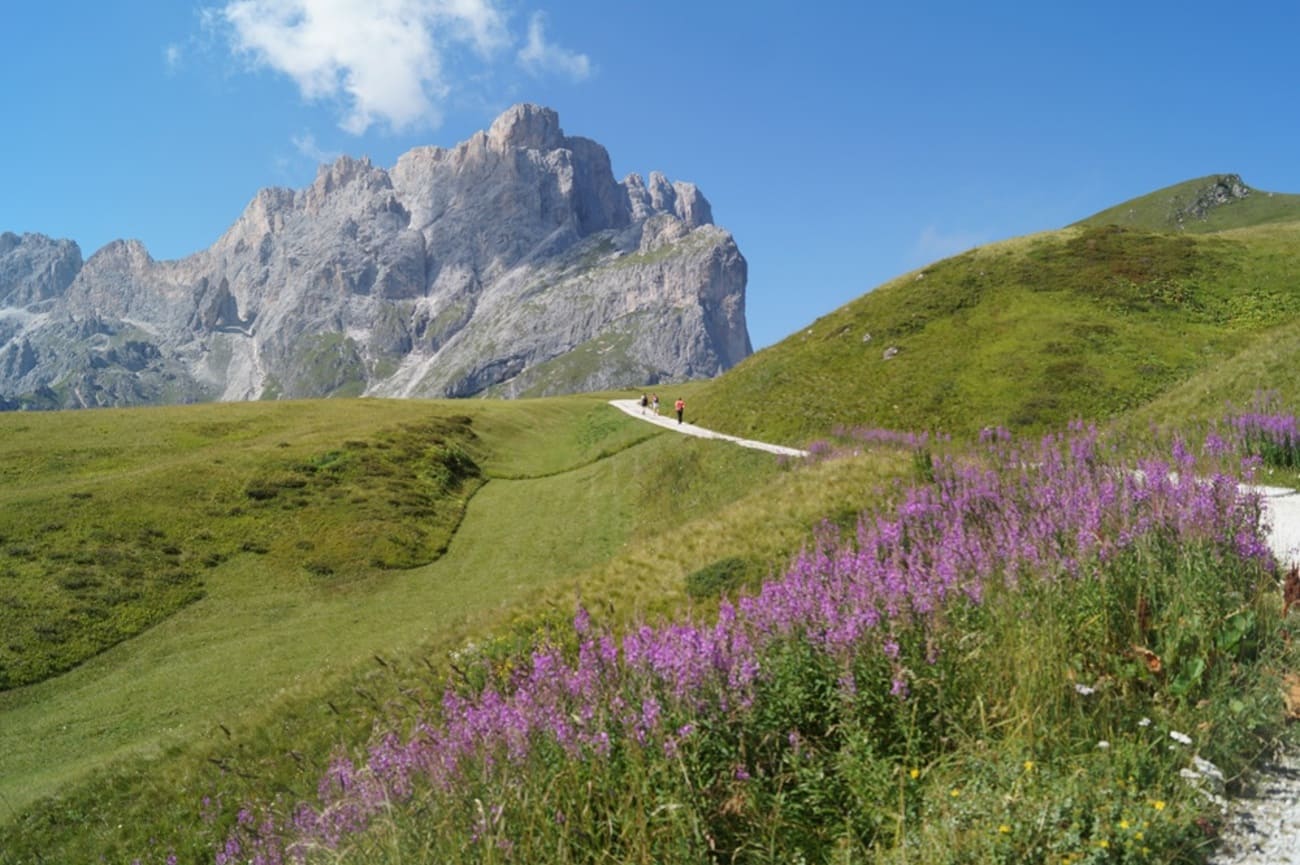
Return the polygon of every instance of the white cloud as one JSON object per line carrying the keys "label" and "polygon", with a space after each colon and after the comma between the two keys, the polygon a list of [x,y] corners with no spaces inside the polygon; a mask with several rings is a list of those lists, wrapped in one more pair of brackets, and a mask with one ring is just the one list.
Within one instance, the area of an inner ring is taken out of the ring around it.
{"label": "white cloud", "polygon": [[319,164],[331,163],[338,159],[341,153],[337,151],[325,150],[318,145],[314,135],[310,132],[303,133],[291,136],[291,141],[296,150],[303,156]]}
{"label": "white cloud", "polygon": [[164,61],[169,72],[173,72],[179,68],[183,59],[183,52],[181,46],[175,43],[171,43],[166,45],[163,51]]}
{"label": "white cloud", "polygon": [[566,76],[575,81],[581,81],[589,77],[591,70],[589,58],[585,55],[569,51],[547,41],[544,33],[545,17],[544,13],[536,12],[530,18],[526,43],[517,55],[518,62],[530,75],[539,76],[546,73],[555,73]]}
{"label": "white cloud", "polygon": [[988,235],[976,232],[958,230],[949,232],[942,231],[931,225],[925,227],[913,244],[910,255],[911,259],[917,263],[927,263],[952,256],[989,242]]}
{"label": "white cloud", "polygon": [[398,130],[417,125],[437,126],[441,120],[439,107],[452,90],[445,62],[453,51],[468,49],[486,61],[511,43],[505,17],[492,0],[230,0],[218,13],[229,29],[233,48],[256,63],[289,76],[307,100],[337,100],[346,105],[341,127],[357,135],[380,122]]}

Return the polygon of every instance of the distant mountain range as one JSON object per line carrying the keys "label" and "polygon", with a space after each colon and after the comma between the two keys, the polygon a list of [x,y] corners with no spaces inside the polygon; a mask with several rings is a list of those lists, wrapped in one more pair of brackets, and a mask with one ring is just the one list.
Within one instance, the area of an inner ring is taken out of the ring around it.
{"label": "distant mountain range", "polygon": [[710,204],[695,186],[653,173],[615,181],[606,149],[588,139],[564,135],[554,110],[519,104],[455,148],[425,147],[406,152],[390,170],[346,156],[322,168],[306,190],[263,189],[212,247],[177,261],[154,261],[139,241],[114,241],[84,261],[77,243],[31,234],[0,233],[0,406],[4,408],[56,408],[353,395],[399,396],[544,395],[712,376],[742,361],[751,351],[744,313],[747,264],[729,233],[713,225]]}

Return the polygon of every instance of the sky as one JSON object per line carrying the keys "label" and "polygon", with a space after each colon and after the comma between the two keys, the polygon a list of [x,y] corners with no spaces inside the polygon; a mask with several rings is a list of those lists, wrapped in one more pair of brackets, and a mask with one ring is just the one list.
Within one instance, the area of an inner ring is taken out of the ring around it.
{"label": "sky", "polygon": [[138,238],[156,259],[181,258],[216,241],[262,187],[307,187],[321,164],[347,153],[390,168],[403,152],[420,145],[454,146],[519,101],[554,107],[566,134],[593,138],[608,149],[616,177],[656,170],[698,185],[748,261],[747,316],[755,349],[771,344],[897,275],[984,243],[1064,226],[1129,198],[1208,173],[1236,173],[1257,190],[1300,193],[1300,5],[1288,2],[919,2],[725,2],[717,0],[152,0],[10,2],[0,20],[0,230],[77,240],[85,257],[116,238]]}

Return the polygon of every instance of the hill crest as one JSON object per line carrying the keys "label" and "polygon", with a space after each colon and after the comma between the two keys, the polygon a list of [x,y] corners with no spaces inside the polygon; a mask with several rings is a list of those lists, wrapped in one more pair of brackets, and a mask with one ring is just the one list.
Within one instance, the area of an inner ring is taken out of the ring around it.
{"label": "hill crest", "polygon": [[1113,225],[1151,231],[1170,231],[1196,233],[1214,232],[1268,223],[1300,220],[1300,195],[1281,194],[1256,189],[1246,184],[1238,174],[1229,173],[1204,176],[1162,188],[1106,209],[1079,221],[1075,225]]}

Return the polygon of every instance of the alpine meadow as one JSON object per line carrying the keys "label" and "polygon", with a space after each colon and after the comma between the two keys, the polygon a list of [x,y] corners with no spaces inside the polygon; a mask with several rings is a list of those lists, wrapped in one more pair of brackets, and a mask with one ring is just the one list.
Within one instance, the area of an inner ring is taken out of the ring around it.
{"label": "alpine meadow", "polygon": [[[1300,196],[1264,192],[1219,174],[1154,192],[1061,229],[986,245],[902,275],[709,378],[529,399],[295,399],[0,413],[0,863],[754,863],[1189,863],[1210,861],[1226,830],[1224,802],[1247,791],[1260,760],[1297,745],[1289,720],[1300,716],[1300,574],[1269,545],[1270,514],[1260,489],[1300,484]],[[661,429],[608,404],[646,391],[684,402],[687,424],[807,450],[806,457],[783,457]],[[606,381],[597,344],[538,362],[584,367],[555,381]],[[547,368],[526,383],[550,393]]]}

